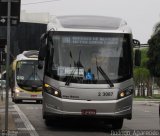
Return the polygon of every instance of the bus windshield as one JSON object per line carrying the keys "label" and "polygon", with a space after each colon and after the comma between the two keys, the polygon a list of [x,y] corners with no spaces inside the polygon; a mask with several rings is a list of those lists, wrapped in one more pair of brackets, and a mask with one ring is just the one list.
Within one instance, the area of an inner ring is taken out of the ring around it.
{"label": "bus windshield", "polygon": [[42,71],[38,69],[38,65],[37,67],[38,63],[37,60],[20,60],[22,61],[18,61],[16,67],[16,76],[17,84],[22,87],[23,85],[23,87],[27,87],[31,86],[32,88],[32,86],[37,87],[41,87],[42,85]]}
{"label": "bus windshield", "polygon": [[51,77],[57,80],[65,82],[69,79],[71,83],[80,83],[84,84],[88,83],[99,84],[106,84],[105,80],[104,75],[113,83],[128,79],[132,77],[132,55],[131,34],[104,33],[100,33],[80,32],[54,32],[48,39],[48,51],[46,59],[47,61],[46,70],[46,74]]}

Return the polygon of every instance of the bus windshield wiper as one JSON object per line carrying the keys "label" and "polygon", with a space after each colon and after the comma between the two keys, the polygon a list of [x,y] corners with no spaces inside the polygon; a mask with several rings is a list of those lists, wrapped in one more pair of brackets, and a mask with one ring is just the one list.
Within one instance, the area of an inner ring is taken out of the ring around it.
{"label": "bus windshield wiper", "polygon": [[114,85],[107,75],[100,66],[97,66],[97,69],[101,74],[104,78],[106,82],[111,86],[109,87],[114,87]]}
{"label": "bus windshield wiper", "polygon": [[[74,66],[75,66],[71,73],[67,79],[65,85],[69,85],[71,80],[72,80],[72,79],[77,68],[78,68],[78,76],[79,74],[79,68],[84,66],[81,64],[80,58],[81,54],[81,50],[80,49],[79,54],[78,62],[76,62],[74,61],[72,56],[72,52],[70,50],[70,57],[74,62]],[[71,66],[71,65],[70,64],[70,66]]]}
{"label": "bus windshield wiper", "polygon": [[65,84],[66,85],[68,86],[70,83],[70,82],[72,79],[76,70],[76,68],[74,68],[71,73],[68,77]]}

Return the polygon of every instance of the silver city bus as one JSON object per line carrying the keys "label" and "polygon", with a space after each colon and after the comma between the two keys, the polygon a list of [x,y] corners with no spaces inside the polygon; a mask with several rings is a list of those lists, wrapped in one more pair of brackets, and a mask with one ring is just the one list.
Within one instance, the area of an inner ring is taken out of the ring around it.
{"label": "silver city bus", "polygon": [[21,102],[23,101],[21,100],[35,100],[39,103],[43,102],[42,101],[42,84],[43,70],[39,70],[38,67],[38,51],[34,50],[29,50],[31,51],[25,51],[17,56],[15,60],[13,61],[12,66],[11,86],[12,101],[16,103]]}
{"label": "silver city bus", "polygon": [[109,17],[97,16],[62,16],[51,19],[53,20],[48,25],[47,32],[41,36],[41,43],[42,43],[39,54],[39,68],[42,68],[43,60],[45,61],[45,66],[43,82],[43,117],[48,125],[51,118],[62,117],[84,117],[99,118],[111,123],[113,128],[118,129],[122,128],[124,118],[128,119],[132,119],[132,95],[134,90],[133,73],[133,42],[131,30],[123,19]]}

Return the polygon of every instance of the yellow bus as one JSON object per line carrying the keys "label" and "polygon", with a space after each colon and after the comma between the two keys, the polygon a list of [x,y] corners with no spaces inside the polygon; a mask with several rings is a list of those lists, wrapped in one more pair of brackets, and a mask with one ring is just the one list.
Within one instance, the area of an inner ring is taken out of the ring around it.
{"label": "yellow bus", "polygon": [[25,51],[21,54],[17,55],[16,59],[13,61],[12,66],[12,72],[11,89],[12,101],[16,103],[21,102],[23,101],[21,100],[35,100],[40,103],[41,101],[42,103],[42,78],[43,70],[39,70],[37,66],[38,66],[38,51],[34,50],[30,50],[32,51]]}

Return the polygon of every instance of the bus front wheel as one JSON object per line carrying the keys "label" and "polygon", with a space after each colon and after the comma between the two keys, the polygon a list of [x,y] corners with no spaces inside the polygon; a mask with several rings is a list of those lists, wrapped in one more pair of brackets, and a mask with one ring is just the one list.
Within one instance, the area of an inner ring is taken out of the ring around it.
{"label": "bus front wheel", "polygon": [[121,119],[114,119],[112,123],[112,129],[121,129],[123,125],[123,118],[119,118]]}
{"label": "bus front wheel", "polygon": [[36,100],[36,103],[41,104],[42,104],[42,100]]}
{"label": "bus front wheel", "polygon": [[47,119],[49,118],[45,119],[45,122],[46,126],[51,126],[52,124],[51,119]]}
{"label": "bus front wheel", "polygon": [[13,99],[16,104],[18,103],[22,103],[22,100],[17,99]]}

